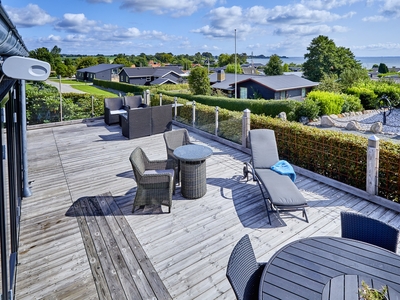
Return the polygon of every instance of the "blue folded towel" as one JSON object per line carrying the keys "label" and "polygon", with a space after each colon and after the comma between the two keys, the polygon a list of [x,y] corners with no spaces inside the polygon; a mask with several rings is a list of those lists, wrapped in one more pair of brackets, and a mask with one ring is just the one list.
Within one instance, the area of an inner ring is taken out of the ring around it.
{"label": "blue folded towel", "polygon": [[295,172],[293,168],[287,161],[283,160],[279,160],[277,163],[272,166],[271,165],[271,170],[272,170],[280,174],[289,176],[292,181],[295,182],[296,178],[296,176]]}

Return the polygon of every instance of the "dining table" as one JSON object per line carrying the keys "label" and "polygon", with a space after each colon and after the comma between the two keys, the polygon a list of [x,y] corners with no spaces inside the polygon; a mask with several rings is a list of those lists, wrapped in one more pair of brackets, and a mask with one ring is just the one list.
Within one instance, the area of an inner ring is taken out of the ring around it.
{"label": "dining table", "polygon": [[387,300],[400,299],[400,255],[380,247],[371,244],[356,240],[338,237],[328,237],[312,237],[296,240],[284,246],[274,254],[265,266],[261,276],[259,288],[259,299],[329,299],[358,300],[363,284],[381,291],[385,286],[387,290]]}

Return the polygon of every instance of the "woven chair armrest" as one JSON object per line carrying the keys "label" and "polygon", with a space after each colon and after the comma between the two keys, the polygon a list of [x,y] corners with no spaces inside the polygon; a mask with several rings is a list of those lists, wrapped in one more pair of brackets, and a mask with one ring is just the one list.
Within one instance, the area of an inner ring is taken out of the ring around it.
{"label": "woven chair armrest", "polygon": [[144,174],[140,180],[139,184],[153,184],[165,182],[171,182],[173,177],[172,174]]}
{"label": "woven chair armrest", "polygon": [[168,169],[168,167],[171,162],[170,162],[167,160],[153,160],[148,162],[147,162],[145,167],[147,171],[148,170],[155,170]]}

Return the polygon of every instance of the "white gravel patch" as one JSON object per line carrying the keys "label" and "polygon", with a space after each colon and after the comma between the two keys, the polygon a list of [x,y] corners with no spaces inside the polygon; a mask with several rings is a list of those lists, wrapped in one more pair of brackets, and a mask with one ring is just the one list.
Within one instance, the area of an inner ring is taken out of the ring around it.
{"label": "white gravel patch", "polygon": [[[379,110],[377,110],[362,114],[351,115],[353,116],[333,117],[331,116],[336,128],[345,128],[347,124],[351,121],[357,121],[362,131],[369,131],[373,123],[380,122],[383,124],[384,112]],[[383,129],[382,134],[395,135],[400,134],[400,109],[393,109],[390,114],[387,110],[386,115],[386,125],[383,125]],[[321,125],[319,119],[317,122],[312,122],[308,124],[312,126],[317,126]]]}

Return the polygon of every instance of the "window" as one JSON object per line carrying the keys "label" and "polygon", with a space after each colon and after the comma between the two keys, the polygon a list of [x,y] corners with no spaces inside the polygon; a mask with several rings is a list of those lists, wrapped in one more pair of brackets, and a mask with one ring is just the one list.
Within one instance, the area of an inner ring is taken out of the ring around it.
{"label": "window", "polygon": [[146,78],[147,83],[148,82],[151,81],[151,77],[149,76],[147,77]]}
{"label": "window", "polygon": [[128,84],[129,82],[129,77],[127,76],[126,75],[125,80]]}
{"label": "window", "polygon": [[302,88],[301,94],[303,98],[306,96],[306,89],[304,88]]}
{"label": "window", "polygon": [[240,87],[240,98],[243,99],[247,99],[248,97],[247,88],[245,87]]}

